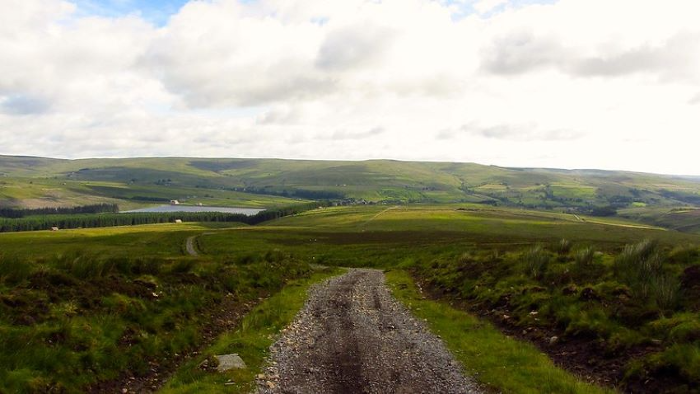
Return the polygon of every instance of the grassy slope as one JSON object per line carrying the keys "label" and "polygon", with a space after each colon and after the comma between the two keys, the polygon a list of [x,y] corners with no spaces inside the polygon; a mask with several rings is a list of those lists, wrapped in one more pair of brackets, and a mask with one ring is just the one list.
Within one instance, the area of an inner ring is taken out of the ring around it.
{"label": "grassy slope", "polygon": [[[42,198],[48,202],[71,204],[81,201],[69,198],[75,194],[89,198],[127,198],[137,196],[149,196],[167,198],[213,195],[209,200],[192,199],[192,202],[247,204],[257,206],[289,202],[284,200],[222,192],[221,188],[241,188],[248,187],[278,191],[298,189],[335,192],[349,197],[380,201],[403,201],[462,202],[499,201],[506,204],[555,208],[599,206],[614,203],[622,206],[645,205],[657,207],[678,207],[700,198],[700,182],[695,179],[628,172],[574,171],[539,169],[515,169],[464,163],[405,162],[385,160],[374,160],[358,162],[258,159],[137,158],[65,160],[0,156],[0,175],[14,183],[27,184],[30,179],[49,183],[54,177],[56,182],[30,195],[21,195],[15,201],[9,186],[0,184],[0,199],[20,204],[23,199]],[[170,179],[165,185],[155,183]]]}
{"label": "grassy slope", "polygon": [[187,236],[199,233],[198,245],[205,254],[226,256],[237,265],[256,261],[260,254],[276,248],[294,254],[299,259],[330,264],[393,267],[399,264],[410,266],[437,258],[451,259],[473,248],[521,249],[523,245],[558,240],[565,234],[575,242],[594,244],[602,250],[618,251],[623,244],[649,237],[662,239],[663,245],[700,244],[700,237],[671,231],[634,227],[628,227],[626,223],[605,220],[601,223],[582,222],[570,215],[466,205],[462,204],[451,206],[415,206],[394,208],[382,206],[329,208],[314,211],[268,223],[263,226],[214,229],[196,225],[157,225],[122,228],[10,234],[0,234],[0,248],[6,255],[37,260],[81,249],[88,249],[105,256],[177,256],[182,254],[182,246]]}
{"label": "grassy slope", "polygon": [[[61,178],[34,178],[0,177],[0,206],[34,208],[87,205],[101,203],[118,203],[122,211],[152,205],[161,205],[172,199],[177,199],[188,205],[226,206],[237,207],[268,208],[298,204],[306,201],[304,200],[266,195],[245,193],[228,190],[197,188],[195,180],[185,185],[174,184],[160,185],[152,183],[162,178],[153,178],[140,183],[130,184],[129,181],[77,180]],[[176,178],[178,174],[167,174]],[[156,198],[159,202],[147,200]]]}

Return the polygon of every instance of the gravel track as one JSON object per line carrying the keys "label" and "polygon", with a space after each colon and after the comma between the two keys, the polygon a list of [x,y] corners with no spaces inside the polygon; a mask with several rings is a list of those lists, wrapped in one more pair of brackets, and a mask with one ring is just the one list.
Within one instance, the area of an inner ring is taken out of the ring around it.
{"label": "gravel track", "polygon": [[199,254],[195,246],[195,240],[197,236],[191,236],[187,238],[186,243],[186,250],[189,255],[194,256],[198,256]]}
{"label": "gravel track", "polygon": [[460,366],[452,357],[438,338],[391,296],[385,284],[383,272],[377,270],[357,269],[327,281],[311,290],[305,306],[290,326],[284,329],[281,337],[271,348],[271,358],[266,373],[258,377],[258,389],[260,394],[285,393],[441,393],[479,393],[476,384],[464,375]]}

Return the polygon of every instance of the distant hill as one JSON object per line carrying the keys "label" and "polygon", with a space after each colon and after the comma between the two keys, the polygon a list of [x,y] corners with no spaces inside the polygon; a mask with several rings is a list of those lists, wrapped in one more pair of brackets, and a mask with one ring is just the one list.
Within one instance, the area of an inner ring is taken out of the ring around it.
{"label": "distant hill", "polygon": [[[155,203],[178,199],[191,203],[220,204],[248,206],[278,205],[300,200],[327,199],[345,199],[381,203],[476,203],[551,210],[594,215],[620,215],[657,223],[658,216],[674,209],[678,212],[691,211],[700,206],[700,178],[617,171],[545,169],[537,168],[508,168],[467,163],[408,162],[388,160],[350,161],[328,161],[261,159],[147,158],[65,160],[33,157],[0,156],[0,206],[77,205],[90,202],[107,201],[128,204]],[[683,225],[694,229],[693,223]]]}

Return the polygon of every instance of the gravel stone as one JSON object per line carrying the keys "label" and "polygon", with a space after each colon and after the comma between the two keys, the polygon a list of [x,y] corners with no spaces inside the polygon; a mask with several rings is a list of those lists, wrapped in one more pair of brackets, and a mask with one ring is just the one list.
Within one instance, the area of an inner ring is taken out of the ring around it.
{"label": "gravel stone", "polygon": [[480,393],[478,386],[463,373],[460,364],[456,362],[439,339],[428,331],[423,322],[417,319],[389,294],[382,271],[366,269],[353,269],[346,274],[329,280],[313,288],[305,305],[291,325],[283,330],[280,338],[271,348],[271,355],[265,374],[258,376],[258,392],[262,394],[295,393],[442,393]]}

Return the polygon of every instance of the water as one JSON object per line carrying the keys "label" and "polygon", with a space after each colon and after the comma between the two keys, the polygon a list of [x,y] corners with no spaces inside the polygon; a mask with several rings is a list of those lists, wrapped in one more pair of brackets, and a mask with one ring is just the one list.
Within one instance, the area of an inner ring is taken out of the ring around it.
{"label": "water", "polygon": [[263,211],[263,209],[245,208],[223,207],[201,206],[166,205],[161,206],[125,211],[120,213],[160,213],[183,212],[218,212],[225,213],[242,214],[250,216],[257,214],[259,212]]}

